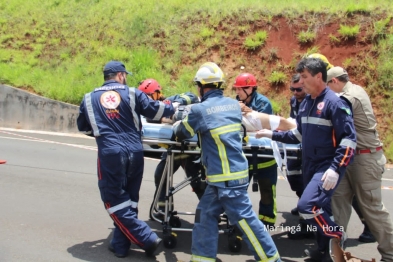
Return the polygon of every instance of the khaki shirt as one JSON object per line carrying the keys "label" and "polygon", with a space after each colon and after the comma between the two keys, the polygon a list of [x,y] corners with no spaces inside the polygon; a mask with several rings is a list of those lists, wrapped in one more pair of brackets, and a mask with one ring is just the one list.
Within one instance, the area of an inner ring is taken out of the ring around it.
{"label": "khaki shirt", "polygon": [[353,111],[354,125],[356,130],[357,136],[357,149],[374,149],[378,147],[382,146],[382,142],[380,141],[378,133],[376,129],[377,122],[372,108],[371,102],[368,95],[364,89],[360,86],[354,84],[348,81],[344,87],[341,94],[345,97],[351,102]]}

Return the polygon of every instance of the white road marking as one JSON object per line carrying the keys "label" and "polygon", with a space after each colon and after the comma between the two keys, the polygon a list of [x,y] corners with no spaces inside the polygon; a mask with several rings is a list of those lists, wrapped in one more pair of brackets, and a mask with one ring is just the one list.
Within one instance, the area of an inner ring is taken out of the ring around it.
{"label": "white road marking", "polygon": [[[59,136],[69,136],[74,137],[91,138],[84,135],[72,134],[59,133],[39,131],[23,130],[19,130],[3,128],[0,128],[0,133],[2,133],[10,135],[17,136],[17,138],[13,137],[10,137],[0,136],[0,138],[7,139],[12,139],[25,141],[38,142],[57,144],[62,145],[74,147],[95,151],[97,151],[97,147],[95,146],[91,146],[81,145],[66,143],[59,142],[43,139],[28,136],[7,132],[6,130],[13,132],[31,133],[44,134],[48,134],[52,135],[55,134]],[[383,186],[380,188],[387,190],[393,190],[393,186]],[[159,161],[159,159],[153,158],[145,157],[145,159],[156,161]],[[278,179],[282,180],[286,180],[284,176],[283,176],[278,175]],[[393,179],[382,178],[382,180],[387,181],[393,181]]]}

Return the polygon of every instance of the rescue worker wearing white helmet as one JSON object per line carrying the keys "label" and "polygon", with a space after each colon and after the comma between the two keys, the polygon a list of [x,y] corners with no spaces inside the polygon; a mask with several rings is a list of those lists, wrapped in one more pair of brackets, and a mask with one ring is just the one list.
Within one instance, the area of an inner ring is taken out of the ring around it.
{"label": "rescue worker wearing white helmet", "polygon": [[[179,107],[191,104],[199,103],[199,98],[194,93],[188,92],[166,98],[162,93],[162,89],[157,80],[150,78],[151,79],[146,79],[140,82],[138,89],[145,93],[154,100],[159,100],[168,104],[179,103]],[[199,155],[182,155],[179,157],[175,157],[175,160],[173,164],[173,174],[178,170],[180,166],[183,168],[187,177],[192,177],[191,184],[193,191],[197,196],[199,200],[203,194],[205,186],[205,182],[199,178],[198,178],[201,171],[201,167],[199,161]],[[162,154],[161,159],[155,170],[154,178],[156,189],[154,195],[154,200],[157,193],[165,168],[167,156],[167,152]],[[161,190],[158,201],[158,209],[164,212],[165,210],[165,198],[166,194],[165,190]],[[172,123],[172,119],[166,118],[159,121],[153,121],[150,119],[145,119],[149,122],[165,122]],[[162,213],[158,212],[153,216],[163,221],[164,217]],[[153,219],[153,218],[150,213],[150,218]],[[203,173],[200,177],[204,177]],[[166,185],[165,181],[164,185]]]}
{"label": "rescue worker wearing white helmet", "polygon": [[203,64],[197,72],[194,79],[201,97],[201,103],[193,105],[184,119],[175,123],[173,129],[178,141],[190,138],[197,134],[199,138],[201,147],[201,162],[206,171],[207,185],[205,192],[198,205],[196,211],[194,227],[192,235],[192,254],[191,261],[216,261],[218,238],[218,223],[220,215],[225,212],[230,222],[236,224],[243,234],[244,239],[257,261],[281,261],[276,247],[270,235],[252,209],[252,204],[247,192],[248,182],[248,168],[247,161],[242,149],[241,127],[242,115],[239,103],[235,100],[224,96],[221,87],[224,82],[224,73],[215,63],[209,62]]}
{"label": "rescue worker wearing white helmet", "polygon": [[[274,229],[274,225],[276,221],[277,210],[276,201],[277,168],[276,160],[271,158],[261,158],[251,157],[248,159],[249,167],[249,179],[254,178],[253,191],[257,191],[259,186],[260,197],[259,206],[259,218],[268,229]],[[237,95],[236,98],[240,103],[241,107],[246,106],[255,111],[265,113],[271,115],[273,114],[272,106],[268,98],[257,92],[257,81],[254,75],[247,73],[242,73],[236,77],[235,82],[232,87],[234,88]],[[254,150],[254,152],[249,152],[247,153],[272,154],[271,150],[264,152]]]}

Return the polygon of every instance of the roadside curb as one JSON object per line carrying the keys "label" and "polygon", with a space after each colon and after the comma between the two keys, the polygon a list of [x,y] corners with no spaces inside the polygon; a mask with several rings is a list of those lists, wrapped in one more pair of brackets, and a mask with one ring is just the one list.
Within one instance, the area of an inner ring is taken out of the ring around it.
{"label": "roadside curb", "polygon": [[392,169],[393,168],[393,164],[386,164],[385,167],[389,169]]}

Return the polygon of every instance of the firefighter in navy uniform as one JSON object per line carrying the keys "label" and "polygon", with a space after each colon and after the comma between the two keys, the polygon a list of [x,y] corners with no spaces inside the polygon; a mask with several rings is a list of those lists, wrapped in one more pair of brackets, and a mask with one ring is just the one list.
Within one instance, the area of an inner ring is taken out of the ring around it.
{"label": "firefighter in navy uniform", "polygon": [[[273,228],[276,221],[277,210],[276,201],[277,168],[277,164],[274,158],[260,158],[256,159],[252,157],[248,157],[249,169],[249,178],[254,180],[253,191],[257,191],[259,186],[260,197],[259,206],[259,218],[269,229]],[[237,94],[236,99],[252,110],[268,114],[273,114],[272,106],[268,98],[257,92],[257,82],[255,76],[249,73],[243,73],[236,77],[233,87]],[[246,153],[263,154],[272,154],[272,152],[266,152],[259,150],[252,152],[248,152]]]}
{"label": "firefighter in navy uniform", "polygon": [[[162,89],[159,83],[154,79],[147,79],[140,82],[138,89],[145,93],[154,100],[162,101],[165,103],[178,103],[179,107],[197,103],[199,103],[199,98],[194,93],[188,92],[176,95],[166,98],[162,93]],[[178,170],[180,166],[184,169],[187,177],[197,178],[200,174],[201,168],[198,155],[176,155],[173,165],[173,174]],[[155,171],[154,178],[156,189],[154,195],[155,199],[166,164],[167,154],[166,152],[162,154],[161,159]],[[191,186],[199,200],[204,193],[205,184],[200,177],[197,179],[192,179]],[[161,189],[158,201],[158,206],[161,211],[165,211],[165,199],[166,193],[164,189]],[[154,216],[162,220],[165,218],[159,212]],[[147,119],[148,122],[162,123],[160,121],[152,121],[151,119]],[[167,185],[165,181],[163,185]]]}
{"label": "firefighter in navy uniform", "polygon": [[174,124],[174,133],[179,140],[189,139],[197,133],[201,146],[201,162],[206,172],[207,187],[197,207],[192,238],[192,254],[191,261],[216,261],[218,238],[218,223],[220,215],[225,211],[228,219],[240,229],[249,248],[257,261],[280,261],[279,253],[270,235],[252,209],[252,204],[247,193],[248,181],[248,167],[246,158],[242,150],[241,126],[242,116],[240,105],[236,100],[223,96],[223,92],[220,88],[224,80],[222,71],[215,63],[209,62],[202,65],[197,72],[194,80],[198,86],[198,90],[202,99],[201,103],[194,105],[184,119]]}
{"label": "firefighter in navy uniform", "polygon": [[141,115],[157,120],[171,116],[174,112],[174,107],[170,104],[166,104],[150,99],[146,94],[135,88],[126,86],[126,76],[131,73],[126,71],[124,64],[118,61],[110,61],[105,65],[103,73],[105,82],[102,86],[85,95],[81,104],[77,121],[79,131],[95,137],[98,149],[98,158],[97,162],[98,182],[102,200],[107,211],[114,222],[115,227],[109,249],[118,257],[127,257],[131,242],[144,249],[147,255],[153,255],[162,240],[150,228],[145,222],[138,219],[138,210],[139,192],[142,180],[144,165],[143,149],[141,138]]}
{"label": "firefighter in navy uniform", "polygon": [[339,239],[342,248],[347,237],[344,230],[332,220],[331,198],[340,180],[344,175],[347,166],[353,161],[356,145],[356,132],[354,126],[350,103],[347,99],[338,96],[326,86],[327,72],[325,63],[320,58],[304,58],[298,63],[296,70],[301,76],[300,81],[304,86],[307,96],[300,106],[297,118],[297,129],[283,132],[275,132],[264,129],[257,132],[256,137],[268,137],[276,141],[291,144],[302,143],[302,171],[305,188],[297,206],[300,214],[312,228],[316,228],[316,233],[318,248],[314,250],[305,249],[305,254],[315,261],[332,261],[329,250],[329,246],[333,238]]}

